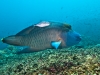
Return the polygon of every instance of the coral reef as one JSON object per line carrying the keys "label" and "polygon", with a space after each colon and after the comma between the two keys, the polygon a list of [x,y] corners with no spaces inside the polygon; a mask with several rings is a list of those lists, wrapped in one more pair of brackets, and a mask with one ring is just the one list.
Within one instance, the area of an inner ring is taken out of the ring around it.
{"label": "coral reef", "polygon": [[0,75],[100,75],[100,49],[99,45],[95,45],[93,46],[89,46],[86,48],[82,48],[75,46],[69,48],[54,50],[56,49],[48,49],[43,51],[31,53],[25,54],[16,54],[17,48],[13,46],[9,46],[5,49],[4,50],[0,50]]}

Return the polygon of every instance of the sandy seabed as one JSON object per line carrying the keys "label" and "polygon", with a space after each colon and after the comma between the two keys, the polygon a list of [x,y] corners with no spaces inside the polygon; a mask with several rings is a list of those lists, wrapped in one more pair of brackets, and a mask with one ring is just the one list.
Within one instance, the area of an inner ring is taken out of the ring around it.
{"label": "sandy seabed", "polygon": [[48,49],[43,51],[31,53],[23,54],[16,54],[17,48],[13,46],[9,45],[11,46],[9,46],[3,50],[0,50],[0,75],[100,75],[100,47],[95,45],[94,46],[90,46],[83,48],[78,48],[74,46],[69,48],[59,49],[58,50],[52,49]]}

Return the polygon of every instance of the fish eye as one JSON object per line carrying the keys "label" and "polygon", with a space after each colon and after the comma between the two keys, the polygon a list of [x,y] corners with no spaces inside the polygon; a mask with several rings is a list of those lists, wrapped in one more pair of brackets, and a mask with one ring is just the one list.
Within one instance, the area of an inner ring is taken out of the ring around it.
{"label": "fish eye", "polygon": [[76,41],[80,41],[81,40],[81,36],[76,36]]}

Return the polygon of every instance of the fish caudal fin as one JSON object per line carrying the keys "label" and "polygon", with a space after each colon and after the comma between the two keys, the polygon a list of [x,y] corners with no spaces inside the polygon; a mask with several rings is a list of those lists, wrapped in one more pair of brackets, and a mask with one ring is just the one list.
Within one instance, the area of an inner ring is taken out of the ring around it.
{"label": "fish caudal fin", "polygon": [[12,45],[19,46],[20,46],[20,38],[22,37],[13,35],[11,36],[9,36],[1,39],[2,42],[5,43]]}

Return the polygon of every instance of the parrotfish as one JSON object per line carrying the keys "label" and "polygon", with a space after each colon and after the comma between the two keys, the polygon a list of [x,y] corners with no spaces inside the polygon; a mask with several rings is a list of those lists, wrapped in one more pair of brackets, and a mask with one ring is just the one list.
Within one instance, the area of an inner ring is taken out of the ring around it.
{"label": "parrotfish", "polygon": [[22,50],[17,52],[17,53],[21,54],[19,53],[26,53],[38,51],[49,49],[55,49],[66,48],[74,45],[79,43],[81,40],[81,35],[73,30],[72,29],[71,25],[64,23],[54,22],[44,21],[37,24],[33,25],[32,25],[26,28],[19,32],[15,35],[7,36],[9,37],[2,38],[2,42],[5,43],[16,46],[18,46],[27,47]]}

